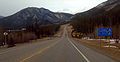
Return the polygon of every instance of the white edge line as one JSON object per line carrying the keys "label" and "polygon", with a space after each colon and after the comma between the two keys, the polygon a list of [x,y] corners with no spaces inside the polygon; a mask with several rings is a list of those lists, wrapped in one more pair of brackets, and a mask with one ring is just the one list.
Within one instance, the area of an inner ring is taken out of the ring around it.
{"label": "white edge line", "polygon": [[69,37],[68,40],[73,46],[83,57],[87,62],[90,62],[84,54],[71,42],[73,41],[70,41]]}
{"label": "white edge line", "polygon": [[[87,62],[90,62],[84,54],[76,47],[68,37],[68,35],[67,36],[68,41],[73,45],[73,46],[83,57]],[[65,30],[66,33],[68,34],[67,31]],[[64,28],[66,29],[66,27]]]}

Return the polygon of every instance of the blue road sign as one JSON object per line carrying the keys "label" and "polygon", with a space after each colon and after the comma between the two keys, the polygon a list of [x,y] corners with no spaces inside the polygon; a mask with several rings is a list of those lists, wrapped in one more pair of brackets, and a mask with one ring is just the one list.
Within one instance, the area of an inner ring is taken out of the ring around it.
{"label": "blue road sign", "polygon": [[112,36],[112,28],[98,28],[97,33],[98,36]]}

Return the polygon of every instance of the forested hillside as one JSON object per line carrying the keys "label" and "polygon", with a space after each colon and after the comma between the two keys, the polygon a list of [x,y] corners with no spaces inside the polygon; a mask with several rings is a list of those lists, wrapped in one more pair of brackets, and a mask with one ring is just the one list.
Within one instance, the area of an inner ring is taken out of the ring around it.
{"label": "forested hillside", "polygon": [[112,28],[113,32],[113,34],[112,38],[119,38],[120,36],[120,31],[119,33],[120,29],[120,1],[118,0],[113,0],[115,1],[111,0],[109,0],[101,4],[96,7],[93,8],[85,12],[76,14],[71,20],[72,20],[71,25],[73,26],[74,32],[82,33],[83,34],[88,36],[88,35],[92,34],[93,36],[94,38],[96,34],[96,29],[99,28],[103,27]]}

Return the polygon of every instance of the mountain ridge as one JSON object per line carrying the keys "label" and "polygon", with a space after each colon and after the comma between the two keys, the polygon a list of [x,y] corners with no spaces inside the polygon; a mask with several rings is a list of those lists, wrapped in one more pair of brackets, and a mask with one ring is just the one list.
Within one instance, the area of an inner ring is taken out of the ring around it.
{"label": "mountain ridge", "polygon": [[0,19],[4,17],[5,16],[0,16]]}
{"label": "mountain ridge", "polygon": [[119,22],[120,18],[120,0],[113,0],[115,1],[111,0],[107,0],[109,1],[104,2],[93,8],[85,12],[75,14],[71,20],[71,25],[73,26],[74,30],[75,31],[85,33],[83,34],[95,33],[96,28],[105,27],[111,27],[113,30],[113,34],[117,36],[119,36],[119,34],[114,34],[119,30],[120,24],[120,20]]}
{"label": "mountain ridge", "polygon": [[109,0],[107,1],[106,1],[100,4],[95,7],[90,9],[90,10],[80,13],[75,14],[75,16],[73,16],[73,18],[77,16],[86,16],[86,17],[90,16],[94,16],[103,14],[108,13],[112,10],[114,10],[114,7],[115,9],[118,5],[120,8],[120,0]]}
{"label": "mountain ridge", "polygon": [[70,18],[70,17],[74,15],[70,14],[69,13],[70,16],[69,17],[62,15],[63,16],[68,18],[65,18],[64,20],[60,18],[55,15],[56,13],[44,8],[43,8],[30,7],[23,9],[16,13],[7,17],[5,17],[2,19],[0,19],[0,26],[3,27],[7,28],[5,27],[10,28],[19,28],[26,27],[26,26],[28,23],[31,27],[35,21],[36,23],[36,21],[33,20],[37,19],[37,22],[39,25],[55,24],[59,24],[63,22],[67,22],[65,21]]}

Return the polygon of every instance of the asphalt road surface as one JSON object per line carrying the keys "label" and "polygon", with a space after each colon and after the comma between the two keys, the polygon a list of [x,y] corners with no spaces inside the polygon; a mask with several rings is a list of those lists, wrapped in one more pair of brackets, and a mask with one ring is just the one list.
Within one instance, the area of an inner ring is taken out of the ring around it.
{"label": "asphalt road surface", "polygon": [[40,42],[31,43],[20,46],[12,47],[14,48],[9,48],[4,50],[0,50],[0,62],[116,62],[110,58],[108,58],[108,57],[94,51],[86,47],[81,44],[79,44],[70,38],[69,38],[65,27],[62,37],[58,38],[56,38],[53,40],[48,40]]}

